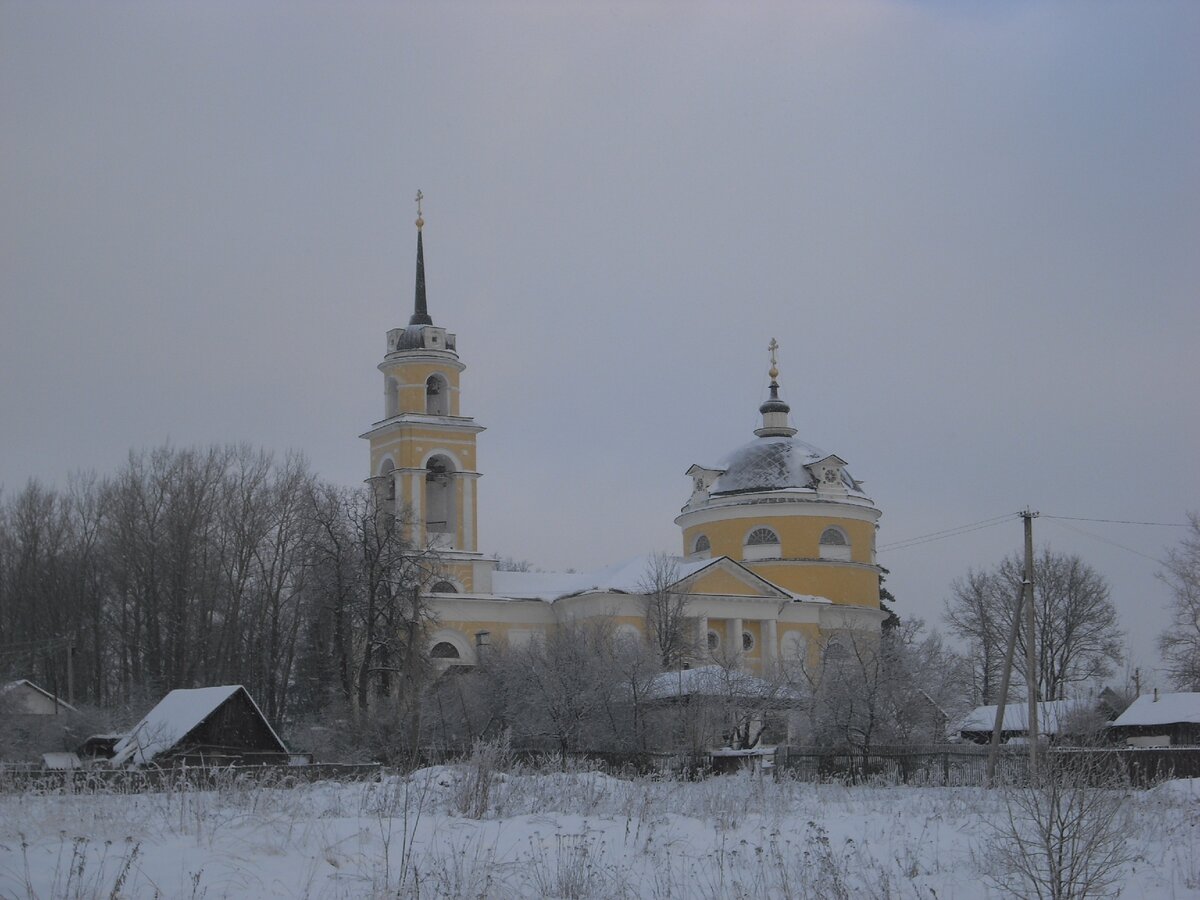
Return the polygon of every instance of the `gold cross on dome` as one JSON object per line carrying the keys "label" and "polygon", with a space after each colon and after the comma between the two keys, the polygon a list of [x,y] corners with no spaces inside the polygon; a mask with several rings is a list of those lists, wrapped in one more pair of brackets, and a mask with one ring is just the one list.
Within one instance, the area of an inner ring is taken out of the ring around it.
{"label": "gold cross on dome", "polygon": [[414,201],[418,204],[418,216],[422,216],[422,206],[423,194],[419,188]]}
{"label": "gold cross on dome", "polygon": [[772,338],[768,346],[770,356],[771,366],[769,372],[769,376],[773,379],[778,377],[777,359],[776,355],[779,345],[775,338]]}

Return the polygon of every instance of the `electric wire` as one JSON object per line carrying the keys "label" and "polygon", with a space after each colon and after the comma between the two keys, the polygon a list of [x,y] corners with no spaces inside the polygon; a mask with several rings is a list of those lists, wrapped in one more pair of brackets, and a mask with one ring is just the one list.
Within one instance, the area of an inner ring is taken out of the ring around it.
{"label": "electric wire", "polygon": [[992,527],[1011,520],[1019,514],[1009,513],[1003,515],[967,524],[885,544],[878,547],[877,552],[896,550],[945,539]]}
{"label": "electric wire", "polygon": [[1139,521],[1084,517],[1064,516],[1042,514],[1040,518],[1063,520],[1079,521],[1110,524],[1163,527],[1190,527],[1188,523],[1174,523]]}
{"label": "electric wire", "polygon": [[1164,561],[1158,558],[1126,546],[1110,539],[1092,533],[1084,529],[1069,524],[1061,519],[1070,517],[1046,517],[1052,519],[1060,520],[1055,522],[1058,526],[1117,548],[1149,560],[1163,566],[1167,565]]}

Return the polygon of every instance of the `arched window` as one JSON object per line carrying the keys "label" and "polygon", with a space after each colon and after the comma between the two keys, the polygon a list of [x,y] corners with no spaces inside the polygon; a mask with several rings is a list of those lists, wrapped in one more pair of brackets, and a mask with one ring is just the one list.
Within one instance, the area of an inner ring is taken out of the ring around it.
{"label": "arched window", "polygon": [[454,534],[455,530],[454,516],[456,508],[454,492],[453,463],[445,456],[437,455],[430,458],[426,466],[425,524],[427,535],[438,534]]}
{"label": "arched window", "polygon": [[458,593],[457,588],[450,582],[443,580],[435,583],[430,589],[432,593]]}
{"label": "arched window", "polygon": [[702,534],[695,539],[693,552],[697,554],[711,552],[711,544],[709,539],[706,535]]}
{"label": "arched window", "polygon": [[761,526],[753,529],[747,536],[743,553],[745,559],[749,560],[775,558],[780,556],[780,543],[779,538],[775,531],[768,527]]}
{"label": "arched window", "polygon": [[820,558],[825,559],[849,560],[851,556],[851,546],[847,534],[840,528],[831,526],[824,529],[820,537]]}
{"label": "arched window", "polygon": [[394,470],[395,468],[393,461],[389,458],[385,458],[380,467],[380,477],[385,480],[383,487],[383,495],[386,500],[394,501],[396,497],[396,490]]}
{"label": "arched window", "polygon": [[779,540],[777,535],[772,529],[764,527],[760,527],[753,530],[749,535],[746,542],[747,546],[751,546],[773,544],[778,544]]}
{"label": "arched window", "polygon": [[426,413],[430,415],[449,415],[449,389],[445,378],[439,374],[433,374],[426,380]]}
{"label": "arched window", "polygon": [[430,657],[434,659],[444,659],[453,660],[461,658],[458,649],[451,643],[447,641],[442,641],[434,645],[430,651]]}

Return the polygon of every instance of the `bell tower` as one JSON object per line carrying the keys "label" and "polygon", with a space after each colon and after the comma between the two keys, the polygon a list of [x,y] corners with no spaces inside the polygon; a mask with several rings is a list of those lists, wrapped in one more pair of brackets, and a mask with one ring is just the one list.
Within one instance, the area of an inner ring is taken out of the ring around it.
{"label": "bell tower", "polygon": [[416,276],[414,306],[407,326],[388,330],[385,357],[378,367],[384,382],[384,416],[362,435],[370,444],[371,482],[397,515],[408,521],[408,537],[414,544],[435,549],[442,563],[437,590],[476,593],[490,593],[493,560],[484,559],[477,546],[476,435],[485,429],[460,411],[460,376],[466,367],[457,354],[456,335],[433,323],[427,304],[423,250],[422,194],[418,191]]}

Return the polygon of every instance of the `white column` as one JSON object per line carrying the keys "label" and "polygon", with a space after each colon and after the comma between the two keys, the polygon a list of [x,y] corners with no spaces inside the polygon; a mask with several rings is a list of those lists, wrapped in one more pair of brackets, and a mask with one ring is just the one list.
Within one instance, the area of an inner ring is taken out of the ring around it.
{"label": "white column", "polygon": [[697,652],[701,658],[707,658],[708,654],[708,616],[699,616],[697,620],[697,634],[696,638],[697,644]]}
{"label": "white column", "polygon": [[773,618],[761,621],[763,643],[762,656],[764,665],[772,663],[777,659],[779,651],[777,628],[777,621]]}
{"label": "white column", "polygon": [[727,656],[731,656],[742,651],[742,643],[743,621],[741,617],[728,619],[727,630],[727,643],[726,652]]}

